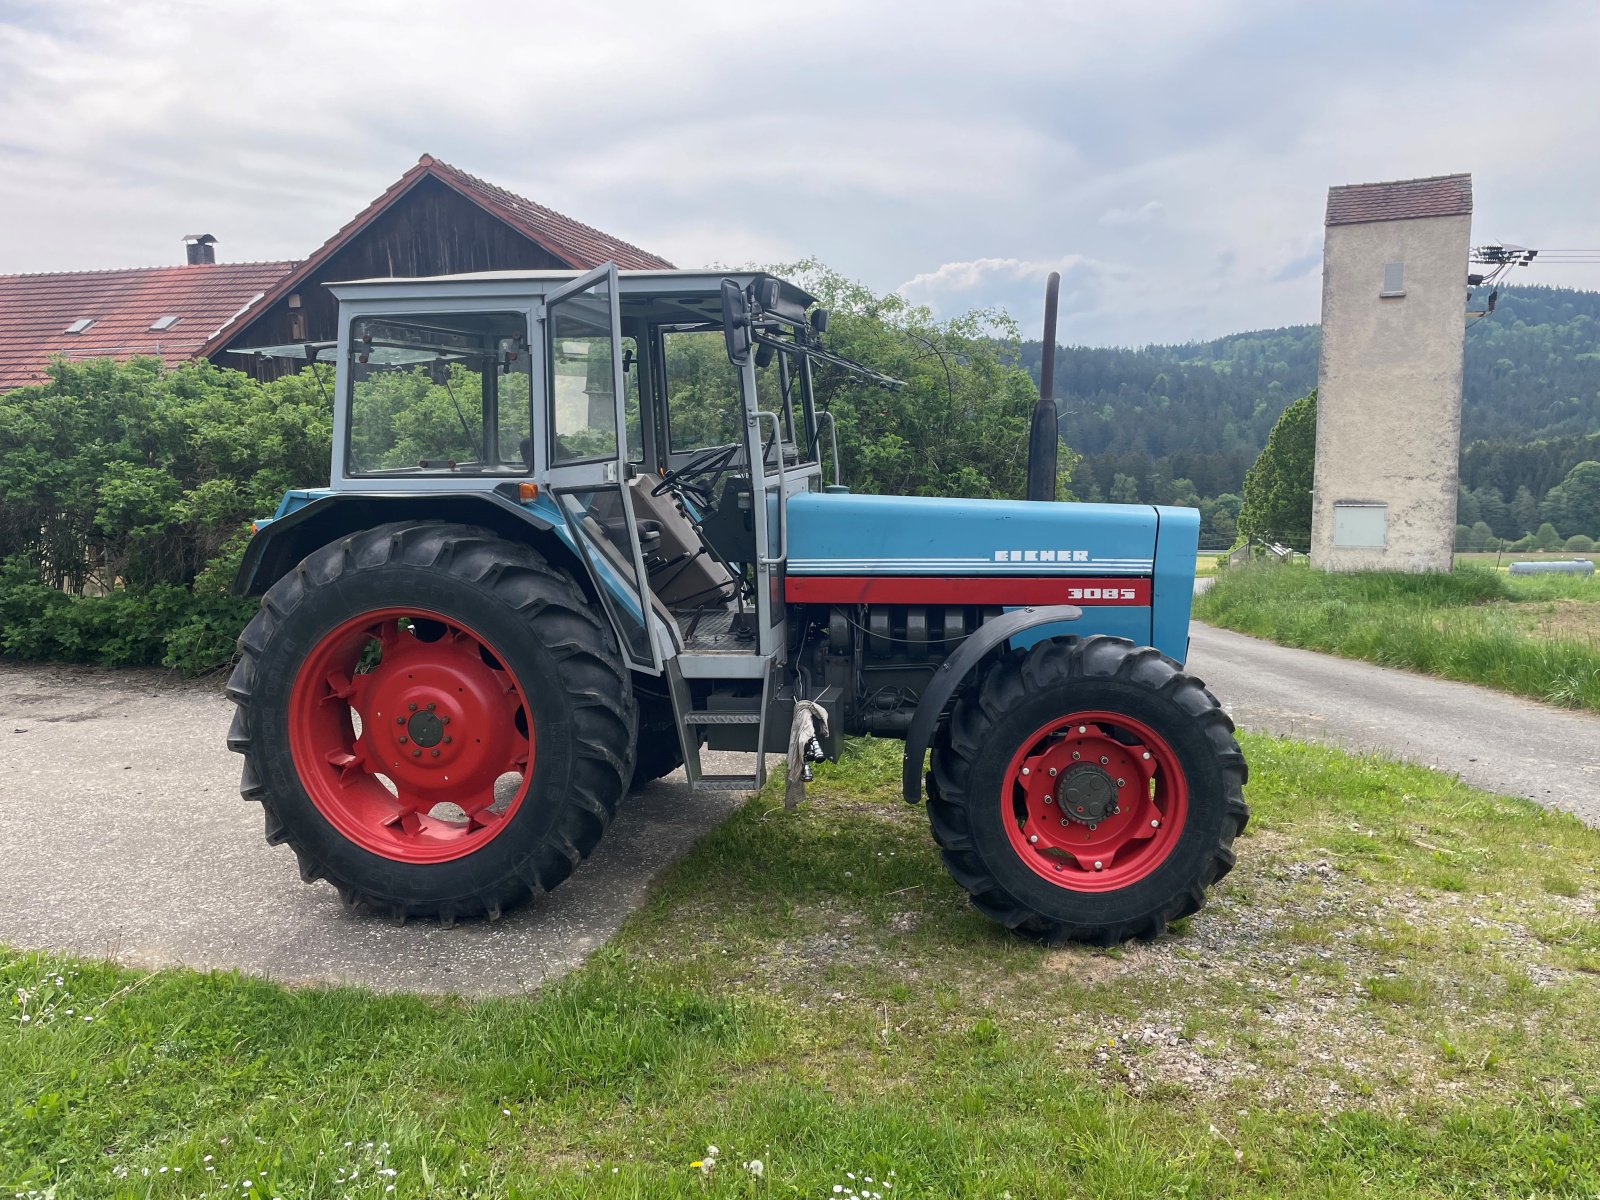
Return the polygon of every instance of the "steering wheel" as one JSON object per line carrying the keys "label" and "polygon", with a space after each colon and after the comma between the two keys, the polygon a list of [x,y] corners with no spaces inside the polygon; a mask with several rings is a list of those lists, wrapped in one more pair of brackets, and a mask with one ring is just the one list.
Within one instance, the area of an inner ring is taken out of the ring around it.
{"label": "steering wheel", "polygon": [[[674,490],[690,494],[702,509],[711,505],[716,484],[731,465],[741,446],[736,443],[725,446],[712,447],[697,454],[678,468],[664,473],[660,481],[650,492],[655,497]],[[711,479],[702,483],[692,482],[709,474]]]}

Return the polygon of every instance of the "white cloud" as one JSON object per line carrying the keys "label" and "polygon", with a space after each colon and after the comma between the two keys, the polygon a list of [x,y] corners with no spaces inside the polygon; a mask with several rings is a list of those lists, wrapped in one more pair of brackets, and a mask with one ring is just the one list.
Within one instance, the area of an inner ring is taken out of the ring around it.
{"label": "white cloud", "polygon": [[1152,200],[1133,208],[1112,208],[1105,211],[1098,219],[1100,224],[1118,226],[1130,226],[1150,224],[1161,219],[1166,211],[1164,206],[1159,200]]}

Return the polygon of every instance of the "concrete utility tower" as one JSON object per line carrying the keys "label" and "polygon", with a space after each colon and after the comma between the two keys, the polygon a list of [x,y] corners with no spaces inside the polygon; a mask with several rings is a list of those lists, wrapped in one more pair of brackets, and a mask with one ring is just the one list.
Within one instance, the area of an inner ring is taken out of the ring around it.
{"label": "concrete utility tower", "polygon": [[1313,566],[1329,570],[1389,569],[1415,572],[1451,570],[1458,479],[1463,355],[1465,278],[1468,266],[1472,201],[1470,174],[1331,187],[1327,207],[1311,557]]}

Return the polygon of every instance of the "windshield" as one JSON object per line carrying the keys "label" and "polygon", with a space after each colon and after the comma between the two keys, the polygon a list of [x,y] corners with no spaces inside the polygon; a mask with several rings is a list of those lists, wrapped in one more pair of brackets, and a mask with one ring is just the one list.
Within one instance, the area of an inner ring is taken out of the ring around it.
{"label": "windshield", "polygon": [[[729,362],[721,326],[662,330],[670,448],[674,454],[741,442],[740,369]],[[783,423],[783,439],[792,454],[795,428],[803,426],[798,358],[792,352],[774,350],[768,362],[756,366],[757,409],[779,413]]]}
{"label": "windshield", "polygon": [[531,468],[529,364],[525,319],[519,314],[452,313],[361,318],[352,322],[349,373],[350,385],[347,475],[435,474],[526,474]]}

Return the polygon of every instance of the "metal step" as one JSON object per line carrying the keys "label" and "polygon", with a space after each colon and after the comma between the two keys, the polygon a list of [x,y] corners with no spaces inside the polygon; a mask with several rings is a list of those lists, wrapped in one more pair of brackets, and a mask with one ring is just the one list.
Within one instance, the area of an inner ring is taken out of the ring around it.
{"label": "metal step", "polygon": [[762,713],[755,711],[721,710],[697,710],[687,713],[685,718],[688,723],[696,725],[724,725],[761,724]]}
{"label": "metal step", "polygon": [[755,775],[701,775],[695,785],[697,790],[720,792],[753,792],[759,790],[763,781]]}

